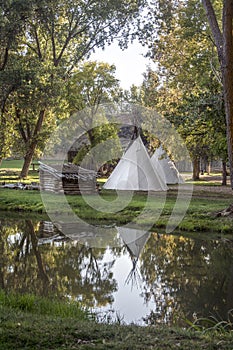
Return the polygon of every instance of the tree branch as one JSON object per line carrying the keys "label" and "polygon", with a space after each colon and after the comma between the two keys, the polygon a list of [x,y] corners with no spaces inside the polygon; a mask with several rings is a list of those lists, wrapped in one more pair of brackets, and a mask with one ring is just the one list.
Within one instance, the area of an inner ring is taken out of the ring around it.
{"label": "tree branch", "polygon": [[18,120],[19,131],[26,145],[27,141],[28,143],[28,138],[24,130],[21,120],[20,116],[20,112],[19,109],[16,109],[16,117]]}
{"label": "tree branch", "polygon": [[4,51],[4,54],[3,63],[1,64],[0,71],[3,71],[7,63],[8,59],[8,55],[9,51],[7,46]]}
{"label": "tree branch", "polygon": [[36,137],[40,131],[43,124],[43,122],[45,115],[45,110],[41,110],[39,114],[39,116],[34,130],[33,137]]}
{"label": "tree branch", "polygon": [[208,20],[214,39],[215,44],[217,48],[218,53],[219,61],[222,62],[223,52],[223,36],[219,27],[214,9],[212,4],[210,0],[202,0],[202,3],[205,9]]}
{"label": "tree branch", "polygon": [[39,60],[42,60],[43,59],[41,51],[40,46],[39,38],[38,37],[36,28],[34,28],[35,36],[35,37],[37,48]]}

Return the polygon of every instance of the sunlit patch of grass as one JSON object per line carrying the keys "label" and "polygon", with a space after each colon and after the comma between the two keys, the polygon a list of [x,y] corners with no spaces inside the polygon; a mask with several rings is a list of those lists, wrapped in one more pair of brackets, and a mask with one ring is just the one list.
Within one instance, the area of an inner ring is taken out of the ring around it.
{"label": "sunlit patch of grass", "polygon": [[33,166],[31,164],[28,176],[26,179],[20,179],[20,174],[23,164],[23,160],[3,160],[0,166],[0,183],[15,183],[19,182],[19,181],[24,183],[27,184],[34,182],[39,182],[39,174],[38,170],[33,170]]}
{"label": "sunlit patch of grass", "polygon": [[4,159],[6,160],[2,160],[0,167],[0,169],[8,169],[15,170],[19,171],[22,167],[23,165],[23,159]]}
{"label": "sunlit patch of grass", "polygon": [[[221,186],[222,184],[222,174],[220,173],[212,173],[208,174],[200,175],[200,179],[195,181],[190,178],[186,179],[186,183],[192,184],[195,186],[201,185],[202,186]],[[229,179],[227,179],[227,183],[229,183]]]}
{"label": "sunlit patch of grass", "polygon": [[20,182],[25,184],[29,184],[33,182],[39,182],[39,175],[38,171],[36,171],[30,170],[27,178],[22,180],[21,178],[20,180],[20,171],[16,170],[1,170],[0,168],[0,184],[5,183],[16,183]]}

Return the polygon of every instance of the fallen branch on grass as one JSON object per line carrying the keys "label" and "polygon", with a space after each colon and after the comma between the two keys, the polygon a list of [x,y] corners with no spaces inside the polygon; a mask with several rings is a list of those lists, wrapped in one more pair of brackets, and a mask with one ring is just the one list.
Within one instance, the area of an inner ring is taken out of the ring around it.
{"label": "fallen branch on grass", "polygon": [[230,205],[230,206],[225,209],[221,210],[223,211],[219,211],[215,213],[214,212],[214,217],[224,217],[233,216],[233,204]]}

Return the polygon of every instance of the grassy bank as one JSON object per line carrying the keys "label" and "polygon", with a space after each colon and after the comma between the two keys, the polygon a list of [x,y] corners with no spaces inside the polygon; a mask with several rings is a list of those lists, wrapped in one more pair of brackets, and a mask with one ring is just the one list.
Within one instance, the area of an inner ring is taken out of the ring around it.
{"label": "grassy bank", "polygon": [[[214,213],[223,209],[232,203],[232,195],[211,193],[201,191],[194,191],[190,205],[184,218],[177,229],[181,231],[198,232],[211,232],[221,234],[232,234],[233,230],[233,221],[231,217],[214,217]],[[87,204],[82,196],[67,196],[68,202],[77,215],[84,220],[92,223],[101,224],[123,224],[133,221],[139,214],[143,212],[147,198],[146,194],[136,194],[125,208],[115,213],[108,213],[96,210]],[[26,191],[0,188],[0,210],[4,211],[29,212],[42,214],[46,213],[39,191]],[[164,207],[158,220],[154,220],[154,213],[158,212],[163,205],[163,199],[159,197],[151,198],[147,207],[146,216],[140,219],[143,224],[148,223],[153,225],[153,230],[159,229],[163,231],[170,216],[176,200],[176,191],[173,190],[168,193]],[[64,210],[64,208],[59,209],[59,195],[45,194],[46,202],[49,203],[50,210],[58,212]],[[101,198],[109,204],[116,198],[116,194],[111,192],[101,192]],[[98,203],[99,198],[91,195],[87,197],[93,204]]]}
{"label": "grassy bank", "polygon": [[[67,196],[67,199],[74,212],[82,219],[93,224],[113,224],[120,225],[137,220],[138,216],[142,213],[147,204],[146,215],[140,217],[140,223],[145,224],[153,225],[152,230],[158,230],[163,231],[170,217],[176,200],[177,192],[174,188],[168,191],[165,206],[162,197],[151,198],[147,202],[147,196],[143,193],[135,194],[130,202],[121,210],[111,213],[106,213],[106,210],[100,211],[94,209],[86,203],[82,196]],[[233,219],[230,217],[214,217],[214,213],[224,209],[230,205],[233,200],[233,196],[231,192],[221,191],[221,185],[220,177],[213,173],[213,176],[206,176],[200,181],[194,183],[194,190],[191,202],[188,211],[179,226],[177,232],[205,232],[217,234],[228,234],[232,235],[233,229]],[[9,212],[23,213],[46,214],[39,191],[28,191],[0,188],[0,210]],[[4,160],[0,167],[0,183],[13,183],[19,181],[19,176],[22,165],[22,160]],[[88,199],[94,208],[98,204],[100,199],[110,204],[118,197],[113,191],[101,191],[100,197],[88,195]],[[60,195],[45,194],[45,199],[49,204],[50,210],[58,212],[64,208],[59,209],[59,205]],[[28,177],[25,183],[38,182],[39,178],[38,172],[31,169]],[[155,219],[156,213],[159,213],[159,219]],[[180,201],[181,207],[185,202],[184,198],[184,202]],[[164,208],[161,213],[160,208]]]}
{"label": "grassy bank", "polygon": [[[138,349],[142,350],[151,349],[157,349],[169,350],[173,349],[192,350],[208,349],[209,350],[231,350],[233,346],[233,332],[225,329],[216,327],[208,330],[200,331],[189,329],[170,328],[161,326],[155,327],[153,326],[141,327],[134,325],[126,326],[118,323],[110,324],[100,324],[88,318],[88,314],[81,311],[71,313],[70,305],[58,303],[61,309],[53,306],[56,304],[45,299],[38,300],[31,296],[18,297],[13,295],[6,296],[2,291],[0,294],[0,349],[4,350],[39,349],[48,350],[95,349],[131,350]],[[35,306],[36,302],[40,305],[45,305],[50,314],[43,308]]]}
{"label": "grassy bank", "polygon": [[25,312],[32,314],[43,316],[50,316],[66,318],[70,318],[72,317],[80,321],[89,320],[94,317],[78,303],[74,301],[65,302],[57,299],[57,300],[49,298],[36,296],[31,294],[21,294],[23,295],[13,293],[13,292],[7,293],[0,289],[0,307],[12,309]]}
{"label": "grassy bank", "polygon": [[[196,192],[193,196],[188,210],[183,221],[179,224],[179,229],[185,231],[210,231],[224,233],[231,233],[233,229],[233,220],[230,218],[215,218],[212,214],[227,207],[232,201],[232,196],[220,195],[217,196],[213,193],[200,193]],[[146,194],[136,194],[130,202],[124,209],[112,214],[95,210],[87,204],[82,196],[67,196],[68,202],[78,216],[84,220],[95,223],[109,223],[113,222],[117,224],[124,224],[132,220],[143,211],[147,198]],[[0,210],[17,211],[25,211],[37,213],[46,213],[39,191],[26,191],[6,189],[0,189]],[[176,198],[175,192],[170,192],[166,200],[162,213],[153,228],[164,228],[171,214]],[[148,223],[153,222],[153,215],[163,204],[163,199],[155,196],[155,199],[150,199],[148,210],[152,207],[151,213],[151,217],[147,215],[145,219]],[[51,211],[55,211],[64,210],[64,208],[59,209],[59,203],[60,197],[57,195],[45,194],[45,198],[49,205]],[[110,203],[117,197],[113,192],[102,192],[101,198]],[[88,198],[94,205],[100,201],[98,197],[89,195]]]}

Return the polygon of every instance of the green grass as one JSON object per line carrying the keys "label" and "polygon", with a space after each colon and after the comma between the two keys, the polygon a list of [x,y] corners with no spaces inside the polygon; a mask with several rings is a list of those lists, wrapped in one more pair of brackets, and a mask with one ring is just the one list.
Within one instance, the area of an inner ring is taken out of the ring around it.
{"label": "green grass", "polygon": [[[233,222],[232,218],[216,218],[211,214],[225,208],[232,203],[232,194],[228,194],[205,190],[198,190],[198,185],[205,185],[220,186],[218,181],[211,181],[211,176],[209,181],[197,181],[193,182],[194,186],[193,196],[188,210],[177,231],[182,233],[187,232],[214,232],[220,234],[232,234],[233,230]],[[78,216],[82,219],[91,223],[102,224],[112,224],[110,223],[123,224],[137,220],[138,215],[143,212],[147,197],[145,193],[138,193],[134,195],[132,200],[124,209],[114,213],[109,213],[98,211],[89,206],[81,196],[67,196],[68,202]],[[29,191],[15,190],[0,188],[0,209],[5,211],[30,212],[42,214],[46,214],[39,191]],[[162,197],[148,200],[147,215],[141,218],[139,223],[143,224],[153,225],[152,230],[160,229],[164,230],[169,219],[176,199],[177,192],[173,187],[167,194],[166,202],[161,215],[154,225],[154,216],[156,211],[159,211],[163,203]],[[0,182],[18,182],[20,170],[22,165],[22,160],[4,160],[1,165],[0,170]],[[50,211],[59,211],[59,195],[45,194],[46,201],[50,203]],[[102,199],[110,203],[117,198],[116,192],[102,190],[100,195]],[[29,175],[25,183],[35,182],[39,182],[39,175],[37,171],[30,170]],[[94,207],[99,201],[99,197],[92,195],[87,196],[91,200]],[[101,185],[106,180],[98,179]]]}
{"label": "green grass", "polygon": [[30,294],[24,294],[6,293],[2,290],[0,290],[0,307],[8,307],[15,310],[28,312],[43,316],[47,315],[66,318],[69,317],[74,317],[78,320],[86,320],[92,317],[90,313],[86,310],[84,310],[78,302],[72,301],[66,302],[49,298],[41,297]]}
{"label": "green grass", "polygon": [[44,208],[39,191],[35,191],[29,190],[31,191],[16,190],[0,188],[0,210],[13,211],[24,211],[41,213],[45,212]]}
{"label": "green grass", "polygon": [[[208,193],[201,193],[195,192],[186,215],[178,227],[177,232],[182,232],[183,235],[186,232],[202,232],[232,235],[233,229],[233,222],[232,218],[214,217],[213,213],[222,210],[232,203],[232,195]],[[75,213],[82,219],[93,224],[123,224],[133,221],[143,211],[147,198],[146,194],[135,194],[130,202],[124,209],[114,213],[107,213],[95,210],[87,204],[82,196],[67,196],[67,199]],[[5,189],[0,188],[0,210],[4,211],[29,212],[42,214],[46,214],[39,191],[29,191]],[[152,230],[159,229],[161,233],[165,228],[173,208],[176,199],[176,195],[175,191],[171,191],[168,195],[161,215],[155,224],[154,214],[162,205],[162,198],[157,197],[148,201],[147,215],[140,219],[139,223],[153,225]],[[51,211],[59,213],[59,195],[46,193],[44,195],[48,203]],[[103,191],[101,197],[109,203],[116,198],[116,194],[109,191]],[[89,198],[94,203],[99,201],[98,196],[90,195]],[[64,212],[62,205],[60,211]]]}
{"label": "green grass", "polygon": [[23,164],[23,160],[21,159],[13,160],[9,159],[11,160],[3,160],[0,166],[0,169],[13,169],[18,171],[22,168]]}
{"label": "green grass", "polygon": [[192,184],[195,186],[201,185],[202,186],[222,186],[221,183],[221,182],[214,180],[213,181],[209,180],[208,181],[204,180],[199,180],[197,181],[187,181],[187,183]]}
{"label": "green grass", "polygon": [[[23,164],[23,160],[3,160],[0,166],[0,183],[16,183],[20,181],[22,182],[19,177]],[[37,170],[33,170],[32,164],[30,167],[28,178],[23,180],[23,183],[27,184],[33,182],[39,182],[39,173]],[[37,166],[36,169],[38,168]]]}
{"label": "green grass", "polygon": [[[191,329],[171,328],[164,326],[148,326],[144,327],[133,325],[125,325],[118,323],[109,324],[105,323],[100,324],[91,319],[85,314],[80,317],[80,313],[74,313],[70,314],[70,305],[63,303],[62,309],[68,308],[69,313],[59,312],[54,307],[54,301],[44,300],[39,300],[32,296],[19,297],[12,295],[8,296],[2,292],[0,294],[0,350],[34,350],[38,349],[49,350],[68,350],[75,349],[86,350],[90,349],[101,350],[109,349],[116,350],[145,350],[150,349],[173,350],[177,349],[186,350],[198,350],[202,349],[215,350],[231,350],[233,346],[233,332],[225,330],[220,332],[216,329],[204,332],[199,330]],[[36,302],[46,305],[48,312],[41,307],[35,306]]]}
{"label": "green grass", "polygon": [[233,332],[233,309],[228,311],[228,319],[226,320],[218,319],[218,318],[214,316],[198,318],[193,322],[186,320],[188,325],[190,325],[190,329],[194,329],[194,330],[203,332],[204,333],[213,332],[224,334],[228,331],[229,331]]}

